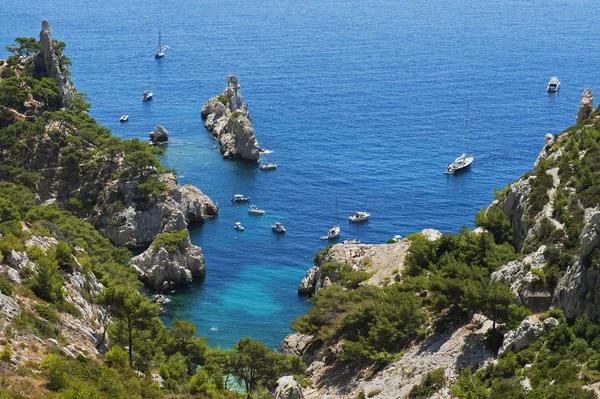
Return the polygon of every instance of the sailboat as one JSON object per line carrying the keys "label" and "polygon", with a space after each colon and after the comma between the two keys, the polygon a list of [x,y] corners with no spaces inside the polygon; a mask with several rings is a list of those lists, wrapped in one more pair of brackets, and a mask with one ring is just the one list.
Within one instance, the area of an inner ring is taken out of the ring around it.
{"label": "sailboat", "polygon": [[161,31],[159,27],[159,31],[158,46],[157,51],[154,55],[155,58],[158,59],[164,57],[165,53],[164,51],[169,48],[169,47],[165,45],[163,47],[161,37]]}
{"label": "sailboat", "polygon": [[[142,95],[142,99],[144,102],[152,100],[153,96],[153,94],[151,90],[147,89],[148,90],[144,90]],[[148,69],[148,88],[150,85],[150,81],[149,66]]]}
{"label": "sailboat", "polygon": [[338,197],[336,197],[335,218],[335,222],[334,226],[330,229],[329,230],[327,236],[321,237],[319,238],[322,240],[332,240],[338,238],[340,233],[339,217],[338,212]]}
{"label": "sailboat", "polygon": [[445,174],[454,174],[466,170],[470,166],[474,159],[474,155],[466,156],[466,149],[468,130],[469,125],[468,108],[468,102],[467,100],[466,115],[465,122],[466,122],[463,141],[463,153],[453,162],[448,164],[446,169]]}

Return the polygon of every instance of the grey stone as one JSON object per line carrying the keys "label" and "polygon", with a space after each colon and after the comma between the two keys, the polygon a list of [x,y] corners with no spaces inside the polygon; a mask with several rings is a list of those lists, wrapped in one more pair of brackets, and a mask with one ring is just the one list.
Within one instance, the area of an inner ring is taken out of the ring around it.
{"label": "grey stone", "polygon": [[504,335],[504,339],[501,347],[498,353],[499,356],[509,351],[517,353],[537,341],[539,337],[544,330],[544,324],[536,317],[529,317],[522,321],[518,329],[510,331]]}
{"label": "grey stone", "polygon": [[304,395],[300,386],[293,376],[284,376],[279,378],[275,392],[275,399],[304,399]]}
{"label": "grey stone", "polygon": [[580,100],[580,102],[577,116],[576,123],[579,123],[589,118],[593,110],[593,94],[590,88],[586,88],[582,94]]}
{"label": "grey stone", "polygon": [[152,144],[156,145],[165,144],[168,142],[168,133],[166,129],[162,126],[161,125],[157,125],[154,130],[154,131],[149,133],[150,140]]}

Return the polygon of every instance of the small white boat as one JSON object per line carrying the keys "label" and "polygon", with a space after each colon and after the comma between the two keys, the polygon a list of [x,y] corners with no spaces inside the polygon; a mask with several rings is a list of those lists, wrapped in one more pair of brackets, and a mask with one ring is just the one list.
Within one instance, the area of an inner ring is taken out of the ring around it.
{"label": "small white boat", "polygon": [[232,197],[231,201],[234,203],[242,202],[246,202],[250,200],[250,197],[245,197],[241,194],[234,194]]}
{"label": "small white boat", "polygon": [[286,233],[286,230],[282,223],[276,222],[271,225],[273,231],[279,234],[283,234]]}
{"label": "small white boat", "polygon": [[360,240],[358,239],[349,239],[345,240],[342,240],[343,244],[360,244]]}
{"label": "small white boat", "polygon": [[234,230],[235,229],[239,231],[244,231],[244,227],[242,226],[240,222],[236,222],[234,226]]}
{"label": "small white boat", "polygon": [[340,227],[336,225],[337,226],[333,226],[328,232],[327,236],[321,237],[319,238],[322,240],[328,240],[337,239],[335,238],[339,237],[340,231]]}
{"label": "small white boat", "polygon": [[277,164],[271,163],[267,163],[259,166],[259,169],[262,170],[272,170],[277,169]]}
{"label": "small white boat", "polygon": [[121,122],[127,122],[129,118],[129,116],[125,114],[121,116],[120,121]]}
{"label": "small white boat", "polygon": [[264,213],[265,211],[260,209],[254,205],[251,205],[249,209],[248,210],[248,214],[253,215],[264,215]]}
{"label": "small white boat", "polygon": [[354,215],[350,216],[349,215],[349,220],[351,223],[354,222],[359,222],[368,220],[370,216],[370,213],[366,212],[355,212]]}
{"label": "small white boat", "polygon": [[152,100],[153,96],[153,93],[151,91],[147,90],[146,89],[143,93],[142,98],[143,101],[148,101]]}
{"label": "small white boat", "polygon": [[447,168],[444,174],[454,174],[466,170],[470,166],[474,159],[474,155],[466,156],[466,149],[468,130],[469,123],[468,110],[468,103],[467,101],[466,115],[465,122],[466,122],[464,134],[463,143],[464,149],[462,154],[451,163],[447,164]]}
{"label": "small white boat", "polygon": [[560,81],[556,76],[552,76],[547,86],[547,91],[550,92],[557,92],[561,82]]}

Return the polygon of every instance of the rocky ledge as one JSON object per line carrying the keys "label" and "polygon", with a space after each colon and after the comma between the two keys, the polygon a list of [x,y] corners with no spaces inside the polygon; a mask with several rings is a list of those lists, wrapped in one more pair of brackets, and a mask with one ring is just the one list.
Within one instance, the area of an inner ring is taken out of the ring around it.
{"label": "rocky ledge", "polygon": [[[209,197],[202,193],[197,187],[190,185],[179,186],[174,175],[168,174],[161,176],[160,180],[167,186],[167,192],[158,200],[140,206],[137,196],[139,192],[139,183],[135,180],[118,183],[108,188],[108,192],[105,196],[105,201],[101,206],[101,213],[94,218],[94,225],[117,246],[124,245],[132,247],[149,245],[159,233],[169,231],[187,229],[188,223],[199,222],[218,214],[218,209]],[[114,206],[114,198],[119,198],[119,207]]]}
{"label": "rocky ledge", "polygon": [[[150,247],[142,254],[132,258],[130,266],[134,268],[138,273],[140,280],[156,289],[158,291],[168,291],[178,285],[191,283],[193,278],[204,277],[205,271],[204,258],[200,248],[194,245],[190,241],[189,236],[186,230],[172,233],[170,238],[160,234]],[[176,242],[172,241],[175,236]]]}
{"label": "rocky ledge", "polygon": [[214,136],[219,143],[221,148],[221,152],[224,158],[240,158],[250,161],[257,162],[259,158],[259,147],[255,135],[247,105],[243,100],[241,93],[239,91],[240,86],[237,77],[233,75],[228,75],[228,86],[221,95],[212,98],[202,107],[201,114],[202,118],[205,119],[205,126],[213,137]]}

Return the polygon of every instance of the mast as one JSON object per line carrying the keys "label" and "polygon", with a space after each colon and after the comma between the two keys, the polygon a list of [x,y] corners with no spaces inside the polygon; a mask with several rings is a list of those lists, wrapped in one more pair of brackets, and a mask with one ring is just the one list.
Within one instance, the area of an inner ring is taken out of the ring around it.
{"label": "mast", "polygon": [[338,204],[338,196],[336,196],[335,214],[335,226],[339,226],[339,221]]}
{"label": "mast", "polygon": [[159,31],[158,46],[158,53],[160,53],[162,48],[161,43],[161,30],[159,27]]}
{"label": "mast", "polygon": [[465,129],[463,143],[463,154],[466,155],[467,136],[468,132],[469,122],[469,115],[468,117],[469,105],[468,101],[467,99],[466,112],[465,125]]}

